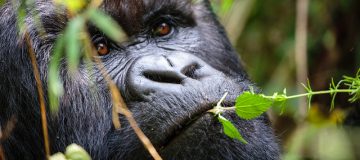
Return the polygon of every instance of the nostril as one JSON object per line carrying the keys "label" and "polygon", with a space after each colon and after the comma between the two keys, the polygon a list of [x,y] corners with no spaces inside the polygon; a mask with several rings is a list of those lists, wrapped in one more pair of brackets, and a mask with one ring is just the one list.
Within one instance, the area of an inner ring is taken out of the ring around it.
{"label": "nostril", "polygon": [[174,72],[167,72],[149,71],[145,71],[143,74],[143,76],[150,80],[161,83],[166,83],[181,84],[183,78],[182,78]]}
{"label": "nostril", "polygon": [[196,79],[195,71],[201,67],[196,63],[194,63],[192,64],[187,66],[182,69],[181,72],[182,73],[188,77],[195,79]]}

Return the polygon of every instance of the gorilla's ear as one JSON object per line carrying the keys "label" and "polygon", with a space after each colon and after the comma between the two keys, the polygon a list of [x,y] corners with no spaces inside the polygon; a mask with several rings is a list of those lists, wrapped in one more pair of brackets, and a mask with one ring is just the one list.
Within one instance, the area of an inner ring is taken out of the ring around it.
{"label": "gorilla's ear", "polygon": [[221,32],[224,32],[224,28],[223,27],[220,23],[218,19],[218,17],[215,13],[211,5],[211,2],[208,0],[193,0],[193,8],[194,14],[196,18],[194,18],[198,20],[198,23],[203,23],[212,24],[212,25],[217,27],[218,30],[221,30]]}
{"label": "gorilla's ear", "polygon": [[205,3],[210,4],[210,1],[208,0],[192,0],[193,5],[194,4],[198,4]]}
{"label": "gorilla's ear", "polygon": [[209,10],[212,10],[210,1],[208,0],[192,0],[192,3],[196,6],[203,6],[203,8],[205,8]]}
{"label": "gorilla's ear", "polygon": [[218,19],[215,17],[217,17],[213,10],[211,6],[211,2],[208,0],[192,0],[194,11],[195,15],[202,19],[204,18],[210,20],[214,20]]}

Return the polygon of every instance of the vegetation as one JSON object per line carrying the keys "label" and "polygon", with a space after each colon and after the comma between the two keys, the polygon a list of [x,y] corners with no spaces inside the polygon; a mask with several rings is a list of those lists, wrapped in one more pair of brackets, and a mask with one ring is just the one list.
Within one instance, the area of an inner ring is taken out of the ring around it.
{"label": "vegetation", "polygon": [[[311,106],[311,100],[314,95],[326,94],[330,94],[332,96],[331,107],[330,109],[332,110],[335,102],[335,98],[338,93],[347,93],[350,95],[349,102],[354,102],[360,99],[360,68],[355,77],[344,76],[344,79],[339,82],[335,85],[335,82],[331,82],[329,90],[319,91],[313,91],[309,83],[307,86],[303,85],[307,92],[307,93],[288,96],[285,88],[282,94],[276,92],[271,96],[266,96],[268,95],[254,93],[254,91],[247,91],[240,95],[236,100],[235,106],[231,107],[224,107],[220,105],[228,94],[226,93],[213,109],[208,111],[212,113],[216,116],[223,126],[225,134],[232,138],[240,140],[242,142],[247,143],[232,123],[221,115],[224,111],[229,110],[235,110],[237,115],[241,118],[248,120],[254,119],[265,113],[270,107],[275,106],[280,106],[284,111],[285,107],[286,101],[291,99],[303,97],[308,97],[308,103],[309,109]],[[338,89],[343,86],[347,87],[347,89]]]}
{"label": "vegetation", "polygon": [[91,160],[91,158],[89,154],[80,146],[79,146],[76,144],[70,144],[66,149],[65,154],[61,153],[57,153],[53,155],[48,159],[52,160]]}

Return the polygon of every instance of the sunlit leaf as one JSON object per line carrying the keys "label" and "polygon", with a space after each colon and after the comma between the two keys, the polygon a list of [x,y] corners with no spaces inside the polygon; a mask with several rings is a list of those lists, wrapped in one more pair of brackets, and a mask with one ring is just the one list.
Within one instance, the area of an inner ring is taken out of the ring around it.
{"label": "sunlit leaf", "polygon": [[58,99],[63,93],[63,86],[61,81],[59,77],[60,71],[59,73],[60,62],[63,55],[64,43],[64,38],[63,36],[59,36],[59,37],[55,43],[55,46],[53,50],[53,55],[50,62],[49,67],[48,85],[49,91],[49,95],[50,109],[52,113],[56,113],[58,110],[58,106],[59,104]]}
{"label": "sunlit leaf", "polygon": [[221,6],[221,12],[226,12],[230,10],[233,4],[233,0],[223,0]]}
{"label": "sunlit leaf", "polygon": [[114,21],[111,17],[100,11],[95,9],[89,9],[88,14],[90,21],[97,27],[107,36],[113,40],[117,42],[119,42],[123,41],[126,37],[120,26],[118,25],[116,21]]}
{"label": "sunlit leaf", "polygon": [[252,119],[258,117],[265,112],[270,108],[273,102],[273,101],[263,97],[257,94],[253,94],[249,92],[245,92],[239,96],[236,100],[236,104],[235,105],[236,109],[235,109],[238,116],[244,119]]}
{"label": "sunlit leaf", "polygon": [[223,127],[224,133],[231,138],[236,139],[246,144],[247,144],[246,140],[243,138],[237,128],[228,120],[224,117],[220,115],[219,114],[218,119],[221,123]]}
{"label": "sunlit leaf", "polygon": [[66,51],[68,66],[70,70],[71,71],[72,71],[76,70],[79,63],[80,58],[81,54],[80,50],[81,48],[81,43],[80,39],[81,33],[85,24],[83,17],[77,17],[72,20],[69,23],[65,33],[66,42]]}
{"label": "sunlit leaf", "polygon": [[26,17],[26,4],[23,2],[21,2],[19,8],[18,6],[17,15],[17,22],[18,28],[21,34],[25,31],[23,30],[27,27],[24,25],[26,25],[25,21]]}
{"label": "sunlit leaf", "polygon": [[88,5],[88,0],[54,0],[55,3],[58,4],[65,6],[66,6],[67,9],[71,12],[75,13],[81,10],[86,7],[87,3]]}
{"label": "sunlit leaf", "polygon": [[57,153],[55,154],[51,156],[50,156],[49,160],[66,160],[66,158],[64,154],[60,153]]}
{"label": "sunlit leaf", "polygon": [[73,144],[69,145],[66,149],[65,155],[68,160],[91,160],[91,158],[89,154],[80,146],[76,144]]}
{"label": "sunlit leaf", "polygon": [[5,0],[0,0],[0,6],[2,6],[5,2]]}

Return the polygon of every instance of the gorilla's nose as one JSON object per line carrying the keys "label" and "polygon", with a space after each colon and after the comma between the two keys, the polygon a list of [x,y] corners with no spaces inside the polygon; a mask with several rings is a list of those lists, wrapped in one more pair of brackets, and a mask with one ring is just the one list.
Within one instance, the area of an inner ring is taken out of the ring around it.
{"label": "gorilla's nose", "polygon": [[150,93],[158,91],[162,92],[173,93],[179,92],[183,89],[180,88],[189,83],[199,81],[201,78],[206,77],[212,74],[214,69],[213,69],[200,59],[192,55],[184,53],[175,53],[167,56],[161,55],[150,55],[139,58],[133,65],[130,70],[128,77],[128,88],[132,94],[142,95],[146,95]]}

